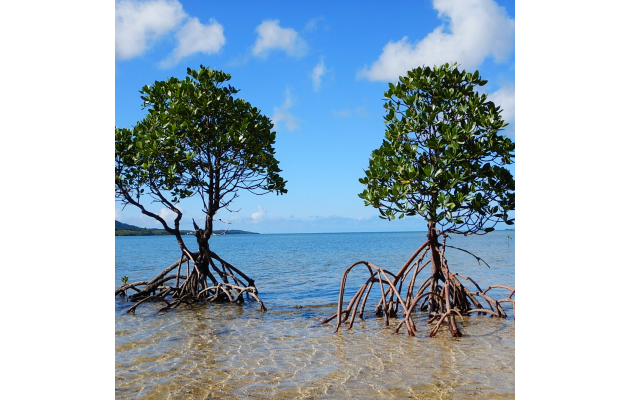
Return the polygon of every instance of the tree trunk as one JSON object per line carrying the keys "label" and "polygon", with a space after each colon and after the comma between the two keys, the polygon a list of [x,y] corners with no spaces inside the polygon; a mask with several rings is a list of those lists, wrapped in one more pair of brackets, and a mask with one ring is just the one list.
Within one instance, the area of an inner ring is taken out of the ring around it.
{"label": "tree trunk", "polygon": [[[440,280],[444,282],[445,278],[442,272],[442,262],[439,249],[440,245],[438,241],[438,235],[435,222],[430,222],[428,225],[428,238],[431,255],[431,277],[432,275],[431,291],[437,293],[441,291],[439,284]],[[440,308],[440,303],[439,299],[431,295],[429,299],[428,310],[429,313],[438,312]]]}

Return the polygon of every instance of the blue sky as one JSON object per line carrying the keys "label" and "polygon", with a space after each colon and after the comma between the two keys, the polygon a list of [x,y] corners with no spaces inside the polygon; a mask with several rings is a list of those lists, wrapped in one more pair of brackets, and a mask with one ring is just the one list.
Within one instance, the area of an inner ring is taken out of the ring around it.
{"label": "blue sky", "polygon": [[[503,116],[511,125],[504,133],[515,138],[515,100],[514,1],[472,0],[444,0],[385,3],[373,1],[354,2],[293,2],[289,8],[286,2],[272,1],[261,2],[247,1],[217,2],[174,0],[128,1],[116,1],[115,122],[118,127],[132,127],[144,116],[138,91],[144,85],[173,76],[183,78],[187,67],[196,69],[200,64],[232,74],[232,86],[240,90],[239,95],[272,119],[277,133],[276,154],[288,186],[286,195],[255,196],[244,193],[233,204],[238,213],[221,212],[218,217],[230,223],[229,228],[266,233],[291,233],[424,230],[427,224],[418,217],[393,221],[380,220],[376,209],[364,206],[358,195],[364,188],[358,181],[367,165],[371,151],[380,146],[384,136],[383,93],[388,84],[413,67],[457,61],[468,70],[478,70],[489,83],[481,89],[504,109]],[[155,227],[160,226],[131,206],[123,210],[116,202],[116,219],[133,225]],[[199,203],[190,201],[180,204],[185,214],[184,229],[191,228],[191,219],[202,220]],[[169,212],[155,208],[166,216]]]}

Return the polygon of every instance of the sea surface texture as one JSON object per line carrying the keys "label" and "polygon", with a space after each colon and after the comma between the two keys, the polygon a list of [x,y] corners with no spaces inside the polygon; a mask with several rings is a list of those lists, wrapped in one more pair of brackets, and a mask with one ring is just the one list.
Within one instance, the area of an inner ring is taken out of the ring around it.
{"label": "sea surface texture", "polygon": [[[210,245],[215,252],[254,279],[268,311],[262,313],[256,301],[247,301],[243,304],[207,304],[159,313],[160,304],[141,304],[134,315],[124,313],[133,304],[122,298],[115,298],[116,399],[408,399],[511,399],[515,397],[515,324],[513,308],[504,303],[509,316],[505,319],[477,316],[457,318],[465,336],[453,339],[445,326],[435,338],[428,338],[427,313],[415,312],[415,319],[419,331],[415,337],[408,336],[404,328],[397,334],[393,333],[398,320],[386,327],[384,318],[374,316],[373,311],[381,293],[375,285],[363,320],[357,319],[351,331],[343,328],[334,334],[336,319],[324,325],[318,323],[336,312],[340,281],[346,268],[356,261],[367,261],[395,273],[426,239],[426,232],[399,233],[290,234],[228,235],[213,238]],[[447,243],[474,253],[489,264],[490,268],[462,251],[447,248],[446,255],[451,271],[473,278],[483,289],[495,284],[515,287],[514,231],[497,231],[483,236],[453,236]],[[116,279],[112,292],[119,287],[122,276],[129,276],[129,282],[150,279],[181,256],[173,236],[116,237]],[[357,268],[350,274],[345,297],[346,304],[368,276],[366,268]],[[505,298],[508,292],[497,290],[493,297]],[[187,236],[186,241],[193,248],[195,237]],[[426,268],[420,276],[426,278],[429,272]]]}

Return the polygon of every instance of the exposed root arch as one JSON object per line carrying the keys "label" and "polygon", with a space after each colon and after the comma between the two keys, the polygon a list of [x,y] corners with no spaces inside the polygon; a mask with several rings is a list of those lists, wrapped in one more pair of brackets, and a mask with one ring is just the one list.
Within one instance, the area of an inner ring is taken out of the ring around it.
{"label": "exposed root arch", "polygon": [[[183,303],[190,305],[197,302],[243,302],[247,296],[251,297],[259,303],[262,311],[268,310],[258,295],[258,291],[253,280],[241,271],[211,251],[199,251],[189,255],[183,252],[179,260],[163,270],[150,281],[140,281],[121,285],[116,291],[116,295],[126,296],[126,291],[130,289],[136,292],[126,298],[135,303],[126,311],[133,314],[138,306],[148,301],[164,301],[167,305],[159,310],[161,312],[176,308]],[[178,269],[175,274],[167,275],[175,269]]]}
{"label": "exposed root arch", "polygon": [[[360,261],[353,264],[346,269],[341,280],[337,309],[336,313],[320,323],[327,323],[336,318],[337,322],[335,332],[337,332],[343,323],[348,321],[348,329],[352,329],[356,316],[363,319],[367,300],[375,283],[380,287],[380,294],[375,311],[375,316],[384,316],[386,326],[390,325],[390,318],[396,318],[401,308],[402,320],[398,322],[395,331],[396,334],[404,324],[409,335],[414,336],[418,332],[412,315],[417,310],[429,312],[428,324],[436,323],[429,332],[430,337],[435,336],[442,325],[446,324],[453,337],[463,336],[456,322],[456,316],[462,320],[464,316],[476,313],[505,319],[507,315],[500,303],[515,303],[515,289],[501,285],[493,285],[484,290],[472,279],[459,274],[450,272],[444,250],[449,247],[466,252],[476,258],[478,262],[488,265],[485,261],[468,251],[445,244],[447,235],[443,234],[443,244],[437,244],[437,237],[430,238],[420,246],[395,275],[366,261]],[[364,264],[368,272],[369,276],[354,294],[347,306],[343,307],[347,279],[350,272],[356,267]],[[498,300],[488,295],[489,291],[498,289],[510,291],[507,297]],[[470,290],[460,282],[458,277],[471,282],[478,291]],[[432,266],[429,276],[424,279],[421,275],[428,265]],[[487,302],[487,307],[482,306],[481,301]]]}

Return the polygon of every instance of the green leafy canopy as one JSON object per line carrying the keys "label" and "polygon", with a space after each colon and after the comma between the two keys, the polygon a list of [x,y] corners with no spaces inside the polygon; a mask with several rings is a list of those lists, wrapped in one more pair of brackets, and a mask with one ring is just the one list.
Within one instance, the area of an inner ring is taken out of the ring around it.
{"label": "green leafy canopy", "polygon": [[508,217],[508,212],[515,209],[515,184],[513,176],[504,166],[513,163],[515,147],[513,141],[499,133],[507,125],[501,117],[499,107],[475,90],[477,86],[483,86],[488,82],[480,78],[478,71],[471,73],[459,69],[457,63],[432,67],[421,67],[411,70],[395,84],[390,83],[384,99],[386,132],[382,145],[372,153],[364,178],[358,180],[367,187],[359,196],[366,204],[378,208],[382,218],[390,219],[418,215],[439,226],[442,231],[467,234],[489,232],[500,221],[512,226],[513,220]]}
{"label": "green leafy canopy", "polygon": [[258,194],[273,192],[284,195],[286,182],[279,174],[281,170],[274,154],[275,135],[272,122],[257,109],[242,99],[234,98],[238,91],[227,83],[231,77],[226,73],[201,66],[199,70],[187,70],[187,77],[182,80],[172,77],[167,80],[144,86],[140,92],[144,105],[148,110],[147,116],[132,129],[115,127],[116,196],[124,202],[138,202],[141,195],[147,195],[176,212],[175,205],[183,199],[199,194],[204,201],[204,211],[212,216],[220,209],[229,205],[240,188]]}

